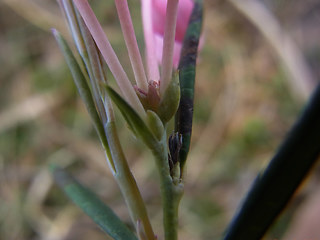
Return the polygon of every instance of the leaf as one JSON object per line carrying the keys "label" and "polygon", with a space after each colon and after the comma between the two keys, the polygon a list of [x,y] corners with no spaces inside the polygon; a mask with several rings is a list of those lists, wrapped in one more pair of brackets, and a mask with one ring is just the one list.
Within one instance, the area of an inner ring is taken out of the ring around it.
{"label": "leaf", "polygon": [[300,118],[293,127],[285,140],[278,150],[265,171],[258,176],[245,199],[243,204],[239,212],[234,218],[227,230],[224,240],[236,240],[240,239],[253,240],[261,239],[267,230],[292,197],[296,190],[315,164],[319,156],[320,150],[320,84],[300,117]]}
{"label": "leaf", "polygon": [[59,32],[53,29],[53,33],[64,56],[66,60],[72,75],[80,96],[83,101],[90,116],[94,124],[96,130],[99,136],[102,143],[108,154],[109,153],[109,149],[103,126],[101,122],[100,118],[97,112],[90,89],[87,83],[86,79],[81,70],[79,65],[76,60],[70,48],[64,39]]}
{"label": "leaf", "polygon": [[175,131],[182,135],[182,144],[179,155],[179,159],[181,166],[182,170],[186,161],[190,146],[191,135],[192,129],[193,109],[194,93],[194,88],[196,69],[196,61],[198,49],[199,40],[201,32],[202,25],[203,11],[202,0],[197,0],[199,1],[195,1],[193,12],[192,12],[187,30],[184,40],[181,52],[181,56],[178,69],[179,69],[180,89],[180,101],[179,108],[175,117]]}
{"label": "leaf", "polygon": [[141,138],[146,145],[152,149],[153,149],[158,146],[158,142],[156,138],[145,123],[134,109],[115,91],[110,87],[106,85],[106,90],[108,95],[117,106],[125,119],[130,128],[136,136]]}
{"label": "leaf", "polygon": [[90,190],[82,185],[78,182],[70,175],[64,170],[60,168],[55,166],[51,166],[51,170],[54,176],[56,182],[59,186],[71,200],[89,216],[94,222],[100,226],[102,230],[108,234],[116,240],[137,240],[137,237],[127,227],[115,214],[110,208],[106,205]]}
{"label": "leaf", "polygon": [[147,118],[146,120],[148,124],[149,128],[152,132],[155,137],[160,141],[165,133],[165,129],[163,124],[161,120],[158,115],[154,112],[150,110],[147,110]]}
{"label": "leaf", "polygon": [[173,73],[172,79],[164,94],[157,110],[157,113],[162,121],[165,123],[169,122],[169,121],[176,113],[178,109],[180,100],[180,94],[179,77],[178,72],[174,72],[176,73]]}

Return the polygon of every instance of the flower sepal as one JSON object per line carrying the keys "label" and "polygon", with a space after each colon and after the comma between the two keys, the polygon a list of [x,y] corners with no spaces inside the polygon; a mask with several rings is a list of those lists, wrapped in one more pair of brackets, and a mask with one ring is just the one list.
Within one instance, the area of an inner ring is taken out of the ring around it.
{"label": "flower sepal", "polygon": [[147,111],[151,111],[157,114],[161,120],[163,124],[165,124],[170,121],[177,111],[179,106],[180,98],[180,92],[179,75],[177,70],[172,76],[172,79],[169,85],[162,98],[160,98],[159,87],[159,83],[155,81],[150,81],[148,84],[148,92],[145,92],[136,86],[135,85],[135,90],[146,112]]}
{"label": "flower sepal", "polygon": [[136,86],[134,86],[134,88],[145,110],[146,111],[151,110],[155,112],[156,112],[159,106],[160,100],[159,87],[159,83],[156,81],[149,81],[148,84],[148,92],[146,92]]}

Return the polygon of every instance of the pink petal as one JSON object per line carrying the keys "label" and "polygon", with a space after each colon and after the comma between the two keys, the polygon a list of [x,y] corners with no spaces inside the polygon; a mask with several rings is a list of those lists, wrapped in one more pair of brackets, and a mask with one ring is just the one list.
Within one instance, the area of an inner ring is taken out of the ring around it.
{"label": "pink petal", "polygon": [[160,88],[160,96],[163,96],[166,90],[170,83],[172,76],[173,60],[174,48],[176,28],[178,10],[179,4],[179,0],[169,0],[167,3],[166,9],[165,28],[164,32],[163,49],[161,65]]}
{"label": "pink petal", "polygon": [[[174,44],[174,49],[173,62],[173,66],[176,70],[178,68],[178,64],[179,64],[181,50],[182,46],[182,42],[180,42],[176,41]],[[163,36],[156,34],[155,37],[155,45],[157,46],[156,51],[157,58],[160,62],[162,58],[163,40]]]}
{"label": "pink petal", "polygon": [[[179,0],[179,4],[177,20],[175,41],[179,41],[182,42],[187,28],[188,26],[189,19],[193,9],[194,3],[192,0]],[[164,31],[166,11],[167,0],[152,0],[152,9],[153,13],[152,14],[153,28],[155,33],[162,35],[164,35]]]}
{"label": "pink petal", "polygon": [[141,0],[142,8],[142,14],[143,26],[144,34],[146,49],[146,60],[148,77],[148,81],[159,81],[160,79],[159,68],[158,64],[156,50],[157,52],[157,47],[155,43],[154,35],[154,31],[152,21],[152,1],[154,0]]}
{"label": "pink petal", "polygon": [[145,73],[144,68],[141,57],[137,42],[131,17],[128,5],[127,0],[115,0],[117,10],[122,30],[127,48],[130,60],[133,70],[137,84],[137,86],[145,91],[148,89],[147,80]]}
{"label": "pink petal", "polygon": [[[173,68],[177,68],[179,63],[180,55],[182,44],[188,25],[191,14],[193,9],[194,3],[192,0],[179,0],[179,3],[177,20],[174,49],[173,64]],[[156,46],[156,54],[158,62],[161,63],[162,57],[163,42],[165,23],[166,12],[167,0],[152,0],[152,25],[155,38]]]}
{"label": "pink petal", "polygon": [[128,103],[139,113],[142,118],[146,117],[145,111],[130,81],[111,45],[99,22],[89,4],[87,0],[74,0],[74,3],[88,28],[100,51],[110,70],[115,78],[120,89]]}

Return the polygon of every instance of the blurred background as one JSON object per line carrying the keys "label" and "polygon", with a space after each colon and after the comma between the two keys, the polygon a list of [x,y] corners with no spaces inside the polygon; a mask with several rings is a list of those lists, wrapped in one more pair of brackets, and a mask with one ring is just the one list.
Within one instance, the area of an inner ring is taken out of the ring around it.
{"label": "blurred background", "polygon": [[[188,162],[184,196],[180,209],[180,240],[219,239],[257,173],[265,167],[299,114],[318,81],[320,73],[320,2],[316,0],[298,0],[293,2],[288,0],[205,0],[204,32],[205,44],[199,55],[197,73],[194,123],[192,145]],[[67,66],[50,32],[51,27],[57,28],[66,38],[70,39],[64,20],[55,0],[0,0],[0,240],[34,240],[109,239],[94,223],[70,202],[55,184],[48,170],[48,164],[55,163],[66,168],[84,184],[92,189],[130,226],[130,219],[119,190],[109,171],[101,146],[84,107],[78,96]],[[320,172],[317,166],[268,234],[265,239],[306,239],[304,231],[313,236],[320,236],[312,225],[320,215],[318,203],[320,199],[318,187]],[[156,233],[162,239],[160,201],[157,175],[150,152],[139,142],[132,137],[119,115],[118,127],[122,145],[145,201]],[[95,1],[90,1],[126,70],[131,70],[113,1]],[[131,0],[129,3],[140,48],[143,49],[143,41],[139,0]]]}

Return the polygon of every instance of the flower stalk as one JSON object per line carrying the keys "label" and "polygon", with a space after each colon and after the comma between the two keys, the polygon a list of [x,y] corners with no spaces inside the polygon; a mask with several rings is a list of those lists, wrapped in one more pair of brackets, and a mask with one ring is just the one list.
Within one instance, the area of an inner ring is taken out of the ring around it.
{"label": "flower stalk", "polygon": [[127,0],[115,0],[117,10],[121,26],[125,41],[127,47],[130,60],[133,70],[138,88],[146,92],[148,91],[148,87],[147,80],[143,65],[142,60],[138,46],[129,10]]}
{"label": "flower stalk", "polygon": [[141,0],[142,8],[142,14],[143,24],[144,36],[146,48],[146,61],[148,68],[148,77],[149,81],[153,80],[154,81],[159,81],[160,79],[160,75],[157,60],[155,41],[153,25],[152,24],[152,0]]}
{"label": "flower stalk", "polygon": [[161,80],[160,81],[160,96],[163,96],[167,88],[170,83],[172,75],[173,57],[174,51],[174,47],[177,17],[178,7],[179,0],[168,0],[167,2],[167,6],[165,24],[164,38],[162,58]]}

